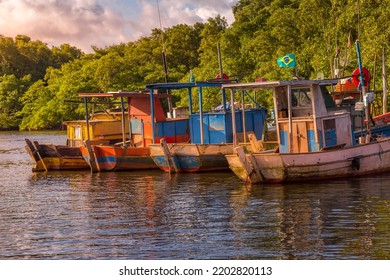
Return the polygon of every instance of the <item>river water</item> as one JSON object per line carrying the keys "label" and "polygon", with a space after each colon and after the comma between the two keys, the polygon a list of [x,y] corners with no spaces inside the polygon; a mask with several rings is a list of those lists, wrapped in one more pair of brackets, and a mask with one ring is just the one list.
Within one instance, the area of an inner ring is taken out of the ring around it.
{"label": "river water", "polygon": [[34,174],[31,170],[33,164],[24,148],[24,139],[28,138],[44,143],[64,144],[66,137],[63,132],[0,132],[0,259],[135,259],[139,260],[192,259],[305,259],[390,259],[390,174],[345,180],[299,184],[244,185],[233,173],[181,174],[171,176],[160,171],[124,172],[92,174],[88,171],[51,172]]}

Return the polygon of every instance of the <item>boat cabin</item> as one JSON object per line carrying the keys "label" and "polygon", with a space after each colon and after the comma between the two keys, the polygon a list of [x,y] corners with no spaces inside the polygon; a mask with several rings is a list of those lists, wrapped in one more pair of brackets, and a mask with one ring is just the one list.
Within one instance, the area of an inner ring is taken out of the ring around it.
{"label": "boat cabin", "polygon": [[337,84],[337,80],[293,80],[289,81],[260,82],[244,84],[228,85],[222,86],[227,90],[230,86],[235,89],[261,91],[271,90],[274,104],[275,120],[279,151],[281,153],[298,153],[313,152],[342,146],[348,147],[354,145],[353,135],[350,112],[344,108],[336,105],[330,94],[332,87]]}
{"label": "boat cabin", "polygon": [[[210,144],[233,143],[232,116],[230,103],[226,101],[226,94],[224,89],[221,89],[223,83],[217,82],[201,81],[203,82],[175,83],[168,83],[152,84],[146,85],[146,88],[155,93],[153,96],[158,92],[169,92],[182,90],[187,93],[188,101],[188,112],[190,139],[191,144]],[[260,139],[263,134],[267,113],[267,109],[258,106],[255,108],[248,108],[243,111],[239,110],[234,110],[236,119],[247,119],[245,126],[238,126],[237,132],[242,134],[253,133]],[[219,101],[221,105],[215,108],[205,109],[205,99],[211,97]],[[153,132],[158,135],[158,130]]]}
{"label": "boat cabin", "polygon": [[[150,144],[164,137],[167,142],[188,141],[189,137],[188,130],[188,120],[182,118],[166,119],[162,99],[166,99],[171,96],[164,93],[154,94],[151,98],[148,91],[141,91],[139,92],[120,92],[98,93],[82,93],[78,95],[84,98],[86,110],[88,113],[88,103],[93,103],[92,98],[105,98],[120,99],[121,104],[119,121],[113,122],[109,125],[103,130],[94,119],[89,120],[89,113],[86,114],[86,123],[89,128],[82,134],[85,139],[90,139],[92,143],[100,137],[110,137],[114,132],[117,137],[118,126],[120,126],[120,132],[121,136],[120,140],[115,142],[127,143],[135,147],[146,147]],[[152,128],[153,124],[158,132],[154,136],[152,133]],[[126,108],[124,99],[127,99],[127,110]],[[97,135],[97,131],[103,132]],[[109,144],[115,144],[111,142]]]}
{"label": "boat cabin", "polygon": [[[90,138],[92,142],[98,142],[102,144],[113,144],[122,140],[122,136],[121,115],[119,114],[107,111],[103,113],[97,113],[91,114],[89,122],[89,126]],[[87,124],[86,120],[77,120],[73,121],[65,121],[64,123],[67,127],[67,141],[66,145],[70,147],[78,147],[82,145],[84,140],[88,139],[88,135]],[[127,122],[128,117],[126,113],[125,117]],[[126,129],[126,134],[128,131]]]}

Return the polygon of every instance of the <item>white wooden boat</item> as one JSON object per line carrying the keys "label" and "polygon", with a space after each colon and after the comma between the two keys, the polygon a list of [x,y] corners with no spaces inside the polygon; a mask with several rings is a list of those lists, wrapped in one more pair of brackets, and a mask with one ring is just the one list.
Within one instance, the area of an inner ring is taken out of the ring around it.
{"label": "white wooden boat", "polygon": [[[250,183],[301,181],[351,177],[390,171],[390,138],[371,135],[369,127],[365,129],[358,142],[355,138],[353,129],[361,129],[356,125],[363,122],[364,114],[353,106],[348,108],[337,106],[330,97],[329,92],[338,81],[334,80],[302,80],[280,81],[222,85],[225,90],[230,89],[232,100],[236,91],[245,90],[257,90],[263,93],[270,89],[273,95],[277,136],[278,144],[276,149],[265,150],[259,148],[254,152],[250,152],[243,147],[235,144],[234,153],[227,156],[230,169],[243,180]],[[236,124],[233,117],[233,132]],[[260,147],[266,144],[259,142]]]}

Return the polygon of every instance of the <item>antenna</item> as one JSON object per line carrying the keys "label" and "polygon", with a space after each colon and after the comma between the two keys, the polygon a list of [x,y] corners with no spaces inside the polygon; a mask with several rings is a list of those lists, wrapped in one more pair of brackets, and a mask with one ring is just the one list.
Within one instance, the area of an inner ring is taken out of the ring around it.
{"label": "antenna", "polygon": [[160,1],[156,0],[159,21],[161,33],[162,54],[162,58],[164,71],[165,77],[165,83],[168,83],[168,72],[166,56],[164,40],[164,35],[161,18],[160,10],[159,6],[159,2]]}
{"label": "antenna", "polygon": [[358,21],[357,23],[358,27],[357,25],[358,29],[358,40],[360,40],[360,0],[358,0],[358,12],[357,10],[358,14]]}
{"label": "antenna", "polygon": [[161,33],[161,41],[163,49],[163,52],[165,52],[165,47],[164,42],[163,31],[161,17],[159,5],[159,1],[157,0],[156,1],[158,13],[159,22]]}
{"label": "antenna", "polygon": [[[161,33],[162,54],[162,59],[164,71],[164,75],[165,83],[167,83],[169,82],[168,75],[168,71],[166,55],[165,48],[164,39],[164,35],[161,18],[160,10],[159,6],[159,2],[160,1],[156,0],[159,21]],[[168,97],[168,110],[170,115],[172,116],[172,109],[173,111],[172,101],[171,97]],[[167,90],[168,95],[169,94],[169,90]]]}

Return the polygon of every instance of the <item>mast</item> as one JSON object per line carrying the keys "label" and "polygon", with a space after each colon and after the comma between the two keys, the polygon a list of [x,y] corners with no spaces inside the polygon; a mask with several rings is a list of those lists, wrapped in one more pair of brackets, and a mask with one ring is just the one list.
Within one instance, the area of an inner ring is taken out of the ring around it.
{"label": "mast", "polygon": [[[162,53],[162,60],[164,72],[164,77],[165,83],[168,83],[169,81],[168,74],[168,70],[167,63],[165,46],[164,41],[164,33],[163,31],[161,18],[159,5],[159,1],[157,0],[156,0],[159,21],[161,33],[161,37]],[[171,97],[168,97],[168,110],[171,117],[172,115],[172,101]],[[167,94],[169,94],[169,90],[167,90]]]}
{"label": "mast", "polygon": [[[366,98],[365,79],[363,72],[362,59],[361,61],[360,45],[359,40],[356,40],[356,48],[358,60],[359,75],[360,83],[361,90],[363,98]],[[369,115],[370,115],[369,103],[367,102],[365,102],[365,119],[366,123],[367,133],[369,133],[370,125],[370,119]]]}
{"label": "mast", "polygon": [[[219,66],[220,78],[220,82],[223,83],[223,78],[224,80],[223,74],[222,57],[220,47],[220,43],[217,43],[218,60]],[[227,109],[226,106],[226,93],[224,89],[222,89],[222,102],[224,111],[228,110]]]}
{"label": "mast", "polygon": [[121,115],[122,135],[122,146],[124,147],[126,144],[126,137],[125,133],[126,129],[125,130],[126,125],[125,120],[125,112],[124,97],[122,96],[120,97],[121,107]]}
{"label": "mast", "polygon": [[382,73],[383,91],[383,114],[387,113],[387,85],[386,74],[385,57],[385,47],[383,47],[382,58]]}
{"label": "mast", "polygon": [[231,102],[231,107],[232,121],[233,139],[233,148],[236,148],[238,146],[237,139],[236,134],[237,136],[236,119],[234,105],[234,89],[230,89],[231,96],[230,94]]}

